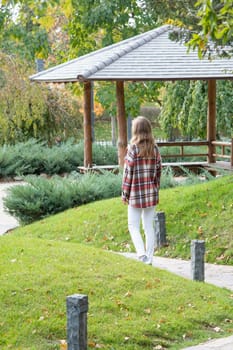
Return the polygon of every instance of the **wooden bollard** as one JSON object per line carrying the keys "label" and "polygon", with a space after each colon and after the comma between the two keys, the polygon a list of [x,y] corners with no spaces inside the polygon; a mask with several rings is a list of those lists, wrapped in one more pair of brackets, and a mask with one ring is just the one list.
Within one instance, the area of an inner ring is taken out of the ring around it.
{"label": "wooden bollard", "polygon": [[165,213],[163,212],[156,212],[154,221],[155,223],[155,248],[159,248],[166,245],[167,242],[166,237],[166,230]]}
{"label": "wooden bollard", "polygon": [[192,240],[191,245],[191,265],[192,279],[195,280],[200,281],[204,281],[204,265],[205,245],[205,241],[203,240]]}
{"label": "wooden bollard", "polygon": [[74,294],[75,295],[68,296],[66,300],[67,310],[67,340],[68,350],[87,350],[87,320],[88,302],[88,298],[86,295]]}

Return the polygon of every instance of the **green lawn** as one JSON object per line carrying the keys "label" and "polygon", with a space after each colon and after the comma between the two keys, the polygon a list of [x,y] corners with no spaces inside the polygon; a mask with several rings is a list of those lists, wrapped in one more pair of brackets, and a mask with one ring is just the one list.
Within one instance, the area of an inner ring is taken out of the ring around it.
{"label": "green lawn", "polygon": [[[168,245],[157,254],[170,257],[177,257],[189,259],[190,255],[190,243],[192,239],[205,239],[206,243],[206,261],[208,262],[233,265],[233,243],[232,239],[233,225],[233,176],[227,176],[208,182],[187,186],[180,186],[173,188],[160,191],[160,203],[157,210],[164,211],[166,216],[166,222]],[[36,237],[46,239],[66,241],[84,244],[107,250],[120,251],[126,251],[133,249],[127,229],[127,211],[125,206],[121,202],[120,198],[114,198],[101,201],[98,201],[72,209],[40,221],[28,226],[25,226],[15,231],[14,235],[26,237]]]}
{"label": "green lawn", "polygon": [[[11,233],[1,237],[0,252],[0,350],[41,350],[62,349],[60,341],[66,338],[66,296],[76,293],[88,295],[89,301],[88,324],[88,349],[97,348],[112,350],[166,349],[175,350],[212,338],[225,336],[233,334],[233,300],[231,291],[203,283],[191,281],[116,254],[117,251],[128,251],[133,249],[127,229],[127,220],[126,207],[121,203],[120,198],[116,198],[93,203],[72,209],[27,226],[15,230]],[[199,237],[206,239],[207,251],[207,259],[214,262],[232,264],[232,244],[233,178],[229,176],[199,185],[162,190],[159,209],[165,211],[166,215],[169,245],[157,254],[189,258],[190,240]]]}

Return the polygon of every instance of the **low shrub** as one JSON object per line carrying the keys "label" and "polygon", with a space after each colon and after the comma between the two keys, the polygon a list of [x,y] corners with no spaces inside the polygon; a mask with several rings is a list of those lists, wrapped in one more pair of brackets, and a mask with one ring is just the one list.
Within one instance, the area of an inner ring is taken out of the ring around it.
{"label": "low shrub", "polygon": [[122,175],[107,172],[103,175],[99,174],[90,174],[81,175],[75,172],[66,178],[55,176],[50,179],[33,176],[28,176],[25,178],[26,184],[17,185],[12,187],[8,190],[8,194],[4,200],[4,208],[12,215],[18,219],[21,224],[27,224],[32,222],[68,209],[74,207],[97,200],[119,196],[121,192],[121,185]]}
{"label": "low shrub", "polygon": [[[12,145],[0,147],[0,177],[13,177],[18,175],[21,176],[36,174],[37,175],[43,173],[50,175],[69,173],[76,170],[78,166],[83,165],[84,159],[84,147],[83,142],[76,143],[72,140],[50,147],[46,143],[33,139],[31,139],[24,143],[17,143],[16,145]],[[110,145],[104,146],[106,145],[93,144],[93,163],[97,165],[108,165],[106,164],[114,165],[118,163],[116,147]]]}
{"label": "low shrub", "polygon": [[12,149],[6,146],[0,148],[0,177],[4,177],[3,178],[11,176],[12,174],[16,174],[17,170],[17,169],[20,165],[20,161],[15,157],[15,154]]}
{"label": "low shrub", "polygon": [[[8,194],[4,200],[4,207],[9,213],[18,219],[21,224],[27,224],[73,207],[99,200],[120,196],[121,192],[122,174],[122,170],[117,174],[103,170],[101,174],[89,173],[82,175],[76,172],[72,172],[68,177],[60,177],[56,175],[50,178],[34,176],[28,176],[24,178],[26,183],[10,187],[8,191]],[[171,167],[163,169],[161,180],[161,189],[174,187],[181,185],[175,180]],[[187,185],[203,181],[199,178],[191,173],[187,172],[186,180],[181,183]]]}
{"label": "low shrub", "polygon": [[93,146],[93,163],[97,165],[117,165],[118,163],[117,148],[111,145],[105,144],[102,145],[97,143],[94,143]]}

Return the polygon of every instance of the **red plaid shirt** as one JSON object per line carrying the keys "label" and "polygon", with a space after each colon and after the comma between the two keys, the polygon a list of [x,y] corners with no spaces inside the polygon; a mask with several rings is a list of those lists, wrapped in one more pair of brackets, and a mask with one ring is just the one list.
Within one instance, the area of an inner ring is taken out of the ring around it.
{"label": "red plaid shirt", "polygon": [[155,153],[154,157],[148,158],[144,158],[139,156],[139,150],[136,145],[132,145],[127,149],[127,154],[125,158],[123,178],[122,185],[122,200],[130,205],[130,206],[138,208],[144,208],[157,205],[159,201],[159,192],[161,172],[162,167],[161,162],[161,158],[160,153],[157,146],[155,146]]}

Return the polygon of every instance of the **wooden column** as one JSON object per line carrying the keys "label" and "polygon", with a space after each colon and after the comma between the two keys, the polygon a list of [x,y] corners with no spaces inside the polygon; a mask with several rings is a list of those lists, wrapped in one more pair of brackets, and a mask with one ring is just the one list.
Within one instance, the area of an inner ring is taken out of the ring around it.
{"label": "wooden column", "polygon": [[126,153],[127,143],[127,125],[125,109],[124,92],[124,82],[122,81],[117,81],[116,83],[116,87],[117,107],[117,111],[118,131],[118,163],[120,167],[123,167],[124,163],[124,158]]}
{"label": "wooden column", "polygon": [[208,106],[207,127],[207,139],[209,143],[208,148],[208,161],[209,163],[213,163],[215,162],[215,158],[212,153],[215,153],[215,146],[211,144],[211,142],[216,140],[216,80],[208,80]]}
{"label": "wooden column", "polygon": [[83,124],[84,130],[84,167],[92,167],[92,136],[91,119],[92,115],[91,88],[91,82],[85,82],[84,85],[84,120]]}

